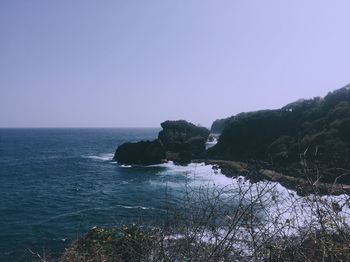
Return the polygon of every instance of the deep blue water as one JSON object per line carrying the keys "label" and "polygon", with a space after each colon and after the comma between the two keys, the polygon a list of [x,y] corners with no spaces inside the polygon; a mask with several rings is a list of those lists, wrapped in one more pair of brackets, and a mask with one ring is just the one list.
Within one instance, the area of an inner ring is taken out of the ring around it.
{"label": "deep blue water", "polygon": [[43,250],[51,256],[56,259],[68,244],[94,226],[110,226],[133,222],[140,220],[149,221],[163,218],[165,205],[176,205],[182,189],[181,182],[187,179],[184,175],[186,169],[172,169],[165,166],[143,167],[120,167],[110,159],[118,145],[126,141],[132,141],[144,139],[154,139],[157,135],[159,129],[0,129],[0,261],[31,261],[28,249],[43,254]]}

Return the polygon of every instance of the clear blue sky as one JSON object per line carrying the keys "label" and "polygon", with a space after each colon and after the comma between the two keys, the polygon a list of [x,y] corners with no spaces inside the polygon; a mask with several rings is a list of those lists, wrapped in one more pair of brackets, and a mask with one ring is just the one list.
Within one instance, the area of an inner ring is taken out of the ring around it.
{"label": "clear blue sky", "polygon": [[325,95],[330,91],[350,83],[350,31],[349,22],[350,0],[296,0],[229,0],[225,1],[189,0],[146,0],[93,1],[85,0],[21,0],[0,0],[0,127],[152,127],[167,119],[184,119],[210,127],[213,120],[245,111],[280,107],[297,99]]}

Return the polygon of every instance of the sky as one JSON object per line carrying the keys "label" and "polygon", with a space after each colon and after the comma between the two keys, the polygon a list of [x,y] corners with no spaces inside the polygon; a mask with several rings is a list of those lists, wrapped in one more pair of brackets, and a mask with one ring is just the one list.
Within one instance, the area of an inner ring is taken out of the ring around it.
{"label": "sky", "polygon": [[297,99],[321,96],[350,83],[350,34],[349,19],[350,1],[346,0],[209,0],[93,0],[21,0],[0,0],[0,127],[158,127],[163,120],[184,119],[200,125],[209,127],[214,120],[247,111],[279,108]]}

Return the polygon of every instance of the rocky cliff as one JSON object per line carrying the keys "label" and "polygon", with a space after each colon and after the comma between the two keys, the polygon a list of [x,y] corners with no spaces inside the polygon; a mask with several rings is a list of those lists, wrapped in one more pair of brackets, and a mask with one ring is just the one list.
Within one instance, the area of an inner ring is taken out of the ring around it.
{"label": "rocky cliff", "polygon": [[209,130],[203,127],[199,127],[193,124],[183,120],[179,120],[177,121],[166,121],[161,124],[163,130],[159,132],[158,138],[163,144],[166,151],[167,151],[168,159],[183,162],[189,162],[191,159],[199,157],[205,153],[205,144],[208,138],[209,134]]}
{"label": "rocky cliff", "polygon": [[166,157],[165,150],[162,144],[158,139],[153,141],[142,141],[134,143],[125,143],[119,146],[115,152],[114,159],[118,161],[119,164],[132,164],[147,165],[158,164],[162,162]]}
{"label": "rocky cliff", "polygon": [[158,139],[151,141],[142,141],[134,143],[126,143],[119,146],[115,153],[114,158],[119,164],[139,164],[144,165],[157,164],[167,160],[172,160],[179,163],[186,163],[191,161],[191,159],[205,155],[205,144],[209,135],[209,131],[205,128],[197,126],[184,120],[178,120],[176,121],[166,121],[160,124],[163,130],[159,132]]}
{"label": "rocky cliff", "polygon": [[254,112],[242,113],[228,119],[217,144],[213,148],[209,149],[208,154],[210,158],[234,160],[260,159],[276,164],[284,165],[297,162],[302,158],[308,161],[317,161],[323,165],[346,168],[350,168],[350,85],[332,92],[323,98],[316,98],[305,100],[299,100],[286,106],[276,110],[265,110]]}

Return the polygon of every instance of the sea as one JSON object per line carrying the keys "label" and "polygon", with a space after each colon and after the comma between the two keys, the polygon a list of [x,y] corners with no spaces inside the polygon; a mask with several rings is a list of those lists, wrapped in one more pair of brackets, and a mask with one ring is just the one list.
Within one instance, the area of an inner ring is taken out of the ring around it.
{"label": "sea", "polygon": [[[223,202],[218,206],[219,212],[225,212],[225,222],[235,210],[237,201],[260,204],[252,206],[254,214],[263,223],[261,228],[272,234],[291,235],[299,228],[314,224],[317,219],[317,213],[314,208],[316,199],[334,217],[332,206],[337,202],[343,209],[335,215],[350,225],[350,200],[348,195],[332,196],[312,196],[303,197],[275,182],[262,181],[258,183],[251,183],[243,177],[229,178],[222,174],[219,168],[201,163],[192,163],[183,167],[170,162],[149,166],[136,166],[120,165],[113,160],[114,151],[121,143],[143,140],[151,140],[156,138],[160,130],[156,128],[45,128],[36,129],[32,128],[12,129],[0,129],[0,262],[38,261],[39,256],[49,261],[57,261],[69,245],[95,227],[109,227],[134,224],[155,227],[164,225],[168,220],[169,212],[191,212],[191,208],[185,207],[189,192],[204,192],[204,199],[200,194],[193,207],[202,206],[207,209],[208,196],[213,196],[214,205],[218,205],[218,196],[223,197]],[[248,234],[243,229],[242,242],[246,242]]]}
{"label": "sea", "polygon": [[214,183],[224,185],[230,183],[230,179],[202,163],[183,166],[177,166],[170,162],[165,164],[150,166],[127,166],[119,165],[112,159],[117,146],[128,141],[150,140],[156,138],[160,130],[156,128],[28,128],[15,129],[0,129],[0,261],[32,261],[36,254],[55,260],[60,257],[68,245],[94,227],[118,226],[133,223],[162,223],[169,207],[181,208],[181,199],[187,186],[200,186]]}

